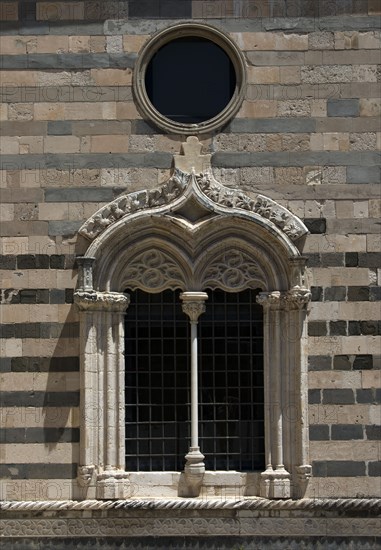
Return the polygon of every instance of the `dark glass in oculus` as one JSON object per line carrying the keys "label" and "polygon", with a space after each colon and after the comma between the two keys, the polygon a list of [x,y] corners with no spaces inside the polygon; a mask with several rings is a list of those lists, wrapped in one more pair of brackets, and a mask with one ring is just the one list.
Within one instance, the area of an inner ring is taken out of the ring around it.
{"label": "dark glass in oculus", "polygon": [[234,67],[230,58],[222,48],[210,40],[198,37],[184,37],[173,40],[161,47],[154,55],[148,65],[145,76],[145,85],[147,94],[152,104],[158,112],[173,121],[186,124],[194,124],[204,122],[218,115],[228,105],[234,94],[236,83],[236,77]]}

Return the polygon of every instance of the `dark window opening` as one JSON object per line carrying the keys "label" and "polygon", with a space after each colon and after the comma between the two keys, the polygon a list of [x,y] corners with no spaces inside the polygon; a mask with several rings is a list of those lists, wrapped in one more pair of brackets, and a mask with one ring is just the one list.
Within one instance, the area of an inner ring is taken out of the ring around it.
{"label": "dark window opening", "polygon": [[[236,294],[207,290],[209,297],[206,303],[206,311],[199,319],[199,439],[207,470],[228,470],[251,471],[264,469],[263,334],[262,308],[255,301],[256,291],[248,290]],[[190,442],[190,371],[189,322],[181,307],[180,292],[165,291],[159,294],[151,294],[139,291],[130,292],[131,300],[126,317],[126,471],[183,471]]]}
{"label": "dark window opening", "polygon": [[148,65],[145,76],[145,85],[148,96],[152,104],[158,112],[173,121],[181,123],[199,123],[211,119],[223,111],[233,97],[236,85],[236,76],[233,64],[230,58],[222,48],[210,40],[199,37],[184,37],[170,41],[159,49],[153,56]]}

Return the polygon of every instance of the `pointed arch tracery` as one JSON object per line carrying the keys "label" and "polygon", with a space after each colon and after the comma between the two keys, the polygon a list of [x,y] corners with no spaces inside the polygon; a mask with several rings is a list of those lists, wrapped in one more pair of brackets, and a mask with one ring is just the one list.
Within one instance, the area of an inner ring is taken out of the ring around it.
{"label": "pointed arch tracery", "polygon": [[[206,288],[235,292],[249,288],[262,288],[258,301],[264,307],[265,346],[266,470],[261,474],[260,495],[278,498],[300,496],[310,474],[308,459],[306,384],[306,306],[310,297],[304,274],[304,262],[295,243],[308,232],[301,220],[273,201],[260,195],[249,197],[241,192],[225,187],[215,180],[210,171],[197,175],[191,166],[200,164],[200,148],[196,138],[188,138],[183,155],[175,156],[175,171],[168,182],[161,187],[120,197],[100,210],[81,227],[80,234],[92,241],[85,256],[79,259],[80,277],[75,299],[81,312],[81,369],[83,382],[81,392],[82,421],[79,481],[89,488],[89,480],[93,480],[98,498],[122,498],[129,490],[129,473],[124,471],[124,397],[123,316],[128,306],[128,297],[121,293],[126,288],[157,292],[167,289],[179,289],[186,293],[203,294]],[[88,403],[96,397],[104,404],[105,412],[100,423],[89,420]],[[300,422],[293,421],[285,413],[291,406]],[[202,165],[208,164],[209,156],[204,154]],[[288,384],[279,383],[286,372]],[[275,410],[266,409],[276,402]]]}

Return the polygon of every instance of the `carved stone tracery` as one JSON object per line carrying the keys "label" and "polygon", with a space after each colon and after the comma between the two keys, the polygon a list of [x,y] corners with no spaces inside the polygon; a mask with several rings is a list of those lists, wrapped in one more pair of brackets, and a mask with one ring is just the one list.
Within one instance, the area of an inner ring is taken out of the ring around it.
{"label": "carved stone tracery", "polygon": [[125,272],[125,279],[128,280],[128,287],[132,290],[139,288],[149,291],[159,291],[165,289],[177,289],[179,286],[184,287],[185,282],[182,272],[178,265],[169,255],[162,251],[152,249],[141,253],[132,260]]}
{"label": "carved stone tracery", "polygon": [[[306,383],[306,326],[307,304],[312,296],[306,286],[303,259],[293,241],[306,234],[307,230],[302,221],[280,205],[261,195],[250,197],[240,191],[227,188],[215,180],[211,172],[209,155],[200,155],[201,146],[197,139],[190,137],[183,148],[183,155],[175,155],[175,172],[163,186],[122,196],[100,210],[82,226],[80,233],[92,241],[85,257],[77,259],[81,271],[75,301],[79,305],[82,341],[81,346],[81,435],[79,481],[88,492],[95,485],[94,498],[121,498],[130,494],[128,472],[124,472],[124,335],[123,315],[129,303],[129,296],[109,290],[127,288],[158,292],[167,288],[183,290],[183,310],[191,318],[191,328],[196,336],[196,321],[205,306],[193,297],[208,288],[236,292],[249,288],[262,288],[257,300],[264,308],[265,433],[266,470],[261,475],[260,496],[281,499],[302,495],[311,472],[308,455]],[[202,466],[201,453],[192,445],[189,465],[199,474]],[[293,406],[297,412],[297,422],[293,422],[283,413]],[[105,414],[100,415],[90,407],[98,401]],[[275,403],[274,415],[268,412]]]}
{"label": "carved stone tracery", "polygon": [[212,289],[221,288],[228,290],[238,291],[263,285],[265,286],[264,275],[257,262],[247,254],[241,251],[233,250],[225,252],[219,257],[210,263],[203,273],[203,287]]}

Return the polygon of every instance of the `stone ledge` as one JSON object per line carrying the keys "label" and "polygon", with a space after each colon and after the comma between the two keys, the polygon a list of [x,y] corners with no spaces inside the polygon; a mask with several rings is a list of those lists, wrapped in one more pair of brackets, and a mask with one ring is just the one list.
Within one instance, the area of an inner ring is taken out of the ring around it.
{"label": "stone ledge", "polygon": [[281,511],[296,510],[318,512],[341,512],[339,513],[366,512],[370,514],[379,514],[381,510],[381,498],[370,498],[338,499],[332,498],[318,499],[310,498],[295,500],[289,499],[283,500],[269,499],[257,497],[251,497],[231,499],[211,498],[179,498],[165,499],[147,499],[103,500],[89,500],[77,501],[73,500],[53,501],[0,501],[0,509],[4,517],[8,513],[12,514],[17,511],[28,512],[77,511],[118,510],[231,510],[239,511],[244,510],[257,511],[283,510]]}

